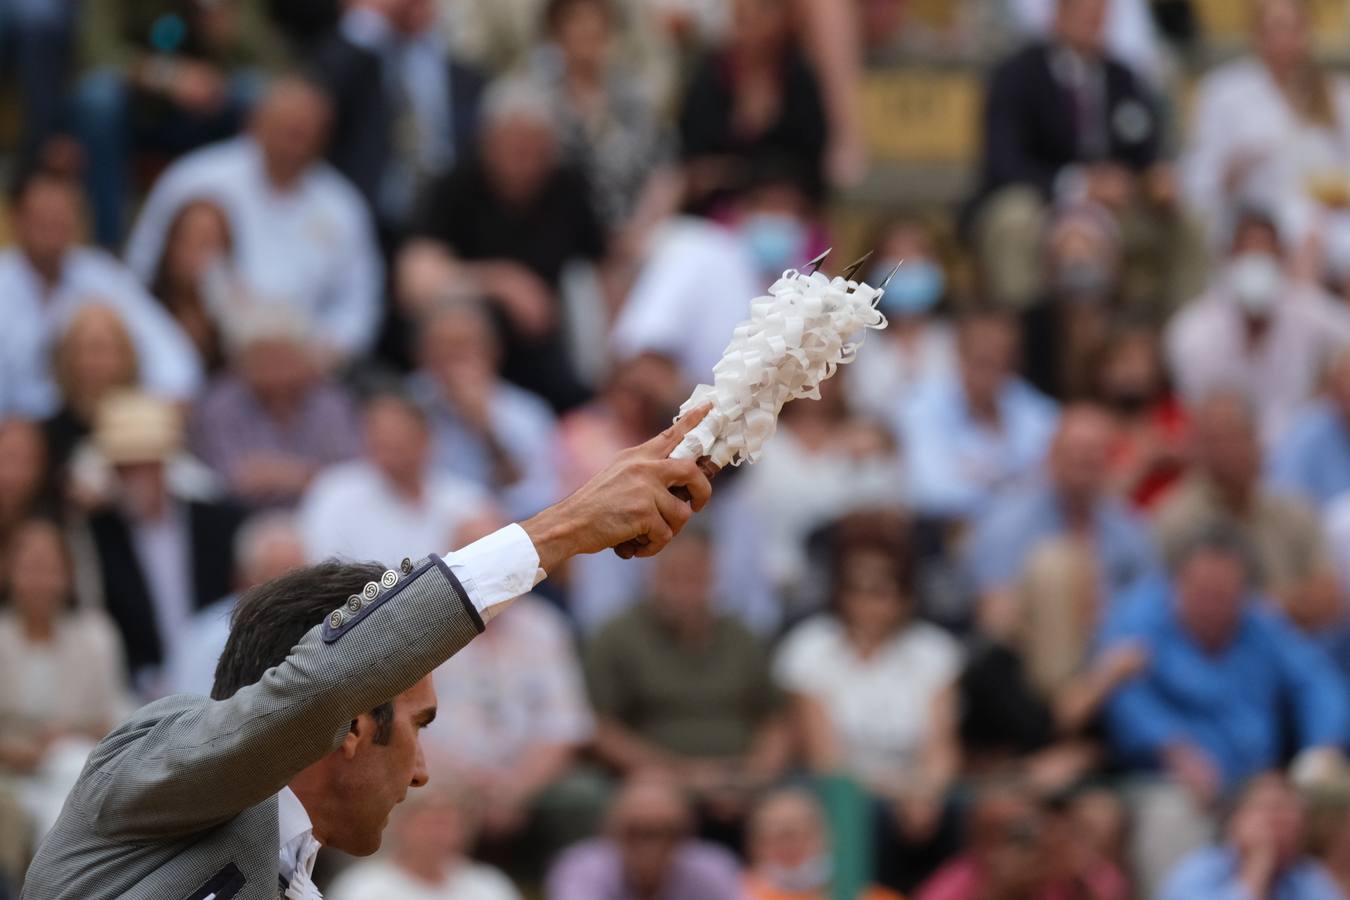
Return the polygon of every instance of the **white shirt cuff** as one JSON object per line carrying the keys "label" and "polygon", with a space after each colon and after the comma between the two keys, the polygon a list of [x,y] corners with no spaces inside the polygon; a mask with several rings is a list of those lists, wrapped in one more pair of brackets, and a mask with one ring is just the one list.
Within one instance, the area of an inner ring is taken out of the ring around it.
{"label": "white shirt cuff", "polygon": [[528,592],[547,576],[540,567],[538,554],[530,538],[519,525],[514,523],[444,556],[445,561],[461,584],[485,623],[501,612],[511,600]]}

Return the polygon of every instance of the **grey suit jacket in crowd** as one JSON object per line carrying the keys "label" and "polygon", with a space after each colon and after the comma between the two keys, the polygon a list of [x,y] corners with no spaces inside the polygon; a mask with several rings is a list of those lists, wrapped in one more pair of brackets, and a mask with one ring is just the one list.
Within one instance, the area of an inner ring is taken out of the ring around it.
{"label": "grey suit jacket in crowd", "polygon": [[21,900],[275,900],[279,895],[277,793],[304,769],[338,747],[353,719],[412,686],[484,630],[481,617],[443,559],[432,555],[403,577],[387,571],[382,586],[368,585],[363,599],[334,598],[334,611],[326,622],[311,629],[283,663],[223,702],[195,696],[174,696],[147,705],[102,741],[92,753],[53,830],[44,838],[24,884]]}

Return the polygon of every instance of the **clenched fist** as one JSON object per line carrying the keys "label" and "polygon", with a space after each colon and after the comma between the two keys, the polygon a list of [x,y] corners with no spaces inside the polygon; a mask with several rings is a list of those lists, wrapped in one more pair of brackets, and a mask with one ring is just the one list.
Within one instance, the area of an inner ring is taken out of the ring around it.
{"label": "clenched fist", "polygon": [[[539,554],[540,566],[547,572],[572,556],[620,547],[620,555],[653,556],[664,548],[711,496],[711,483],[694,461],[667,458],[686,434],[699,424],[711,408],[705,405],[687,414],[670,427],[642,445],[622,452],[610,465],[567,498],[521,524]],[[684,487],[691,499],[687,503],[671,494],[670,488]]]}

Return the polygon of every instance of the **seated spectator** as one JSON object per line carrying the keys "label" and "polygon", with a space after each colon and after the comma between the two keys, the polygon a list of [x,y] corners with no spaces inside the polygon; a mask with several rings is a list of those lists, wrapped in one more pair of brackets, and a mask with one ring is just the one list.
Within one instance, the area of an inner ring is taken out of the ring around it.
{"label": "seated spectator", "polygon": [[1254,402],[1263,445],[1275,447],[1298,409],[1316,393],[1323,370],[1334,352],[1350,341],[1350,314],[1315,285],[1293,280],[1287,272],[1282,238],[1271,221],[1257,214],[1246,214],[1235,225],[1228,261],[1207,292],[1187,305],[1168,324],[1165,338],[1168,364],[1182,399],[1192,406],[1217,389],[1241,390]]}
{"label": "seated spectator", "polygon": [[94,553],[82,564],[91,567],[108,613],[120,629],[134,686],[144,695],[155,696],[162,692],[161,670],[170,649],[184,637],[192,615],[220,599],[230,590],[234,571],[233,538],[241,518],[240,510],[228,503],[180,497],[168,477],[168,462],[183,447],[183,429],[177,409],[145,394],[123,393],[109,396],[98,410],[92,441],[99,457],[113,469],[105,504],[88,515],[87,526]]}
{"label": "seated spectator", "polygon": [[960,323],[957,342],[959,368],[953,375],[933,377],[917,388],[914,400],[896,421],[906,461],[906,481],[912,492],[912,505],[924,514],[961,520],[981,514],[999,491],[1025,480],[1040,468],[1054,430],[1057,414],[1055,404],[1014,374],[1018,351],[1018,336],[1011,318],[997,312],[982,312],[970,316]]}
{"label": "seated spectator", "polygon": [[765,648],[737,619],[716,611],[712,601],[711,549],[707,535],[686,531],[656,559],[649,578],[648,599],[616,617],[593,637],[586,652],[587,679],[598,720],[595,750],[601,759],[624,775],[655,769],[664,771],[696,801],[707,834],[737,835],[753,791],[777,779],[787,762],[788,738],[781,696],[773,683]]}
{"label": "seated spectator", "polygon": [[1209,71],[1199,83],[1182,163],[1185,200],[1208,221],[1218,244],[1243,207],[1255,206],[1271,211],[1293,246],[1299,247],[1329,225],[1343,231],[1345,199],[1350,188],[1350,80],[1331,70],[1315,55],[1310,8],[1299,0],[1263,0],[1254,4],[1252,53]]}
{"label": "seated spectator", "polygon": [[1115,423],[1115,439],[1108,465],[1113,490],[1141,511],[1151,511],[1167,496],[1185,471],[1189,432],[1189,416],[1168,387],[1161,357],[1158,334],[1147,326],[1124,324],[1108,333],[1101,349],[1093,394],[1095,400],[1109,410]]}
{"label": "seated spectator", "polygon": [[[839,877],[833,866],[831,840],[825,814],[818,800],[810,793],[801,789],[781,789],[768,795],[758,803],[751,817],[748,841],[749,870],[745,880],[745,900],[828,900],[838,895],[833,882]],[[878,886],[870,886],[854,896],[856,900],[899,900],[899,895]]]}
{"label": "seated spectator", "polygon": [[814,199],[823,191],[823,159],[829,131],[819,82],[793,31],[790,6],[777,0],[731,0],[731,26],[725,41],[699,60],[682,99],[679,126],[691,207],[707,212],[721,197],[722,192],[742,181],[755,160],[773,157],[788,159],[803,176],[803,185]]}
{"label": "seated spectator", "polygon": [[854,777],[891,809],[894,822],[879,835],[878,860],[883,864],[882,883],[908,890],[941,859],[953,843],[946,809],[947,791],[960,766],[955,687],[962,663],[961,647],[945,631],[915,619],[911,549],[875,539],[869,542],[858,541],[840,546],[833,570],[832,612],[806,620],[787,633],[774,664],[776,680],[792,697],[808,764],[817,772],[839,772]]}
{"label": "seated spectator", "polygon": [[1036,304],[1021,316],[1024,352],[1024,372],[1030,384],[1062,403],[1088,398],[1110,322],[1123,306],[1121,231],[1113,220],[1093,207],[1082,207],[1060,214],[1049,228],[1044,244],[1045,287]]}
{"label": "seated spectator", "polygon": [[863,509],[899,508],[905,494],[903,461],[892,432],[879,422],[849,416],[844,401],[842,383],[831,381],[821,385],[821,399],[817,402],[790,403],[783,409],[770,451],[744,475],[745,502],[759,527],[765,550],[764,572],[791,612],[809,608],[819,595],[810,596],[810,563],[807,552],[809,539],[819,529],[851,512]]}
{"label": "seated spectator", "polygon": [[1262,454],[1251,412],[1242,397],[1227,392],[1209,396],[1193,411],[1193,469],[1156,512],[1156,537],[1163,556],[1170,564],[1190,534],[1208,524],[1221,523],[1239,530],[1256,555],[1254,578],[1264,593],[1279,600],[1291,616],[1306,600],[1306,595],[1328,589],[1327,578],[1333,571],[1326,539],[1314,510],[1296,497],[1266,486],[1261,482]]}
{"label": "seated spectator", "polygon": [[261,0],[232,0],[208,6],[184,6],[176,0],[115,0],[91,4],[80,11],[79,21],[86,74],[74,90],[72,117],[90,163],[88,177],[96,239],[106,247],[116,246],[121,240],[134,152],[148,150],[174,155],[234,134],[257,95],[264,71],[277,68],[284,60],[285,47],[266,19]]}
{"label": "seated spectator", "polygon": [[504,376],[541,395],[561,410],[579,403],[585,396],[563,338],[561,292],[563,271],[571,261],[597,261],[605,254],[604,232],[590,205],[590,192],[579,172],[561,163],[554,112],[546,95],[524,81],[503,81],[490,88],[485,98],[478,151],[432,185],[412,223],[412,239],[400,252],[398,286],[405,313],[415,314],[443,297],[446,284],[459,283],[474,295],[489,298],[505,322]]}
{"label": "seated spectator", "polygon": [[76,449],[89,435],[100,405],[110,394],[133,389],[137,386],[140,365],[134,344],[121,317],[110,307],[92,303],[81,308],[69,318],[53,351],[53,363],[61,400],[59,409],[42,424],[48,445],[50,471],[55,476],[61,476]]}
{"label": "seated spectator", "polygon": [[[499,845],[530,834],[536,854],[547,857],[571,841],[589,834],[596,823],[599,804],[582,782],[563,786],[582,746],[590,741],[595,725],[586,697],[582,669],[566,622],[551,604],[527,594],[493,620],[491,628],[432,673],[440,704],[437,719],[427,728],[424,740],[433,777],[439,770],[473,790],[480,801],[483,836]],[[463,546],[495,531],[501,525],[499,513],[488,511],[471,518],[458,528],[446,546]]]}
{"label": "seated spectator", "polygon": [[1259,772],[1280,765],[1287,744],[1310,761],[1337,759],[1350,719],[1346,688],[1328,659],[1300,635],[1252,589],[1252,562],[1238,532],[1213,526],[1195,533],[1176,549],[1172,580],[1147,580],[1116,603],[1102,632],[1103,652],[1134,642],[1147,652],[1150,664],[1142,673],[1119,688],[1108,703],[1106,721],[1110,743],[1119,762],[1131,770],[1163,773],[1164,781],[1140,781],[1131,792],[1136,826],[1133,852],[1147,895],[1154,895],[1162,877],[1185,853],[1208,840],[1212,806],[1225,794]]}
{"label": "seated spectator", "polygon": [[[558,461],[562,495],[574,491],[606,466],[624,448],[636,445],[667,426],[688,394],[673,358],[652,352],[617,363],[595,400],[563,416],[559,424]],[[571,612],[583,631],[592,632],[618,611],[627,607],[643,591],[645,575],[652,561],[642,559],[622,560],[610,553],[577,557],[569,563],[566,574]]]}
{"label": "seated spectator", "polygon": [[816,254],[817,209],[801,186],[800,172],[767,160],[738,184],[736,192],[726,198],[720,223],[686,215],[670,219],[657,229],[611,330],[610,342],[617,355],[624,359],[644,352],[659,352],[678,360],[683,377],[690,385],[708,381],[736,326],[749,317],[750,302],[781,276],[785,269],[802,266]]}
{"label": "seated spectator", "polygon": [[0,335],[0,410],[49,416],[59,405],[58,391],[49,371],[48,356],[63,326],[80,308],[92,304],[107,306],[120,316],[132,339],[140,365],[140,384],[149,390],[182,401],[196,392],[201,380],[201,363],[192,345],[170,316],[116,260],[101,251],[78,244],[80,196],[78,186],[63,177],[38,170],[21,181],[14,192],[12,212],[15,245],[0,252],[0,306],[7,326]]}
{"label": "seated spectator", "polygon": [[1350,491],[1350,412],[1350,345],[1345,345],[1333,358],[1326,377],[1327,394],[1297,415],[1273,451],[1269,466],[1269,479],[1272,485],[1300,496],[1309,503],[1324,509],[1335,497]]}
{"label": "seated spectator", "polygon": [[435,468],[477,484],[499,498],[509,516],[520,519],[533,515],[560,496],[554,451],[558,425],[551,410],[541,398],[498,377],[500,346],[494,322],[481,304],[471,301],[447,301],[428,312],[418,328],[417,353],[419,367],[408,383],[410,394],[427,412],[433,437],[433,455]]}
{"label": "seated spectator", "polygon": [[[147,284],[151,283],[165,251],[171,225],[186,204],[207,198],[225,212],[234,244],[233,261],[239,289],[250,302],[286,304],[303,312],[314,325],[316,342],[332,362],[344,362],[370,349],[378,332],[384,269],[371,220],[357,190],[322,159],[331,119],[331,104],[319,88],[308,82],[293,78],[275,82],[255,112],[248,133],[181,157],[163,173],[146,200],[127,244],[127,264]],[[212,312],[227,321],[238,299],[225,297]]]}
{"label": "seated spectator", "polygon": [[292,515],[286,512],[272,511],[254,514],[240,526],[234,537],[234,556],[236,563],[233,592],[194,614],[186,627],[183,637],[170,648],[165,665],[165,689],[167,693],[187,693],[210,696],[217,664],[229,636],[232,614],[238,597],[244,592],[306,564],[305,549]]}
{"label": "seated spectator", "polygon": [[9,566],[10,543],[23,522],[35,514],[41,512],[50,499],[47,494],[49,467],[47,446],[41,429],[35,422],[18,418],[0,419],[0,578]]}
{"label": "seated spectator", "polygon": [[325,893],[330,900],[520,900],[520,894],[508,878],[497,869],[473,861],[467,856],[475,837],[477,812],[469,793],[435,786],[412,793],[396,810],[386,834],[387,857],[359,861],[344,871]]}
{"label": "seated spectator", "polygon": [[189,431],[192,451],[224,479],[232,496],[248,506],[294,505],[321,469],[353,458],[359,451],[356,414],[348,394],[325,375],[309,327],[297,311],[281,306],[253,305],[237,312],[226,333],[230,365],[212,384],[196,404]]}
{"label": "seated spectator", "polygon": [[1088,896],[1105,900],[1123,900],[1131,894],[1121,871],[1092,847],[1091,832],[1075,821],[1074,810],[1054,815],[1026,789],[1015,785],[993,786],[980,791],[968,816],[968,849],[943,867],[915,893],[916,900],[1058,900],[1069,897]]}
{"label": "seated spectator", "polygon": [[[340,22],[313,50],[311,62],[317,79],[333,99],[334,121],[328,155],[331,162],[362,193],[389,246],[403,234],[420,187],[472,154],[484,84],[482,74],[453,58],[438,19],[438,5],[431,0],[352,0],[345,4]],[[401,129],[410,128],[417,140],[407,140]]]}
{"label": "seated spectator", "polygon": [[1002,495],[977,522],[965,548],[965,565],[979,594],[980,616],[986,635],[1006,635],[1009,627],[1020,627],[1027,641],[1034,681],[1043,686],[1054,685],[1081,668],[1089,649],[1090,635],[1078,628],[1079,622],[1095,620],[1095,611],[1105,607],[1111,598],[1157,568],[1156,554],[1146,526],[1109,491],[1109,458],[1114,425],[1102,408],[1084,405],[1065,410],[1049,452],[1046,481]]}
{"label": "seated spectator", "polygon": [[537,54],[533,77],[549,95],[557,117],[563,157],[582,171],[592,188],[593,206],[610,232],[620,232],[640,213],[647,219],[660,216],[661,210],[640,209],[656,198],[649,190],[651,176],[668,163],[672,148],[650,101],[628,67],[618,65],[614,49],[619,36],[617,0],[549,0],[544,6],[544,36],[553,54]]}
{"label": "seated spectator", "polygon": [[114,625],[98,610],[74,610],[71,563],[65,539],[55,522],[30,518],[18,527],[12,541],[11,564],[2,583],[5,606],[0,608],[0,737],[0,774],[20,775],[20,797],[42,834],[52,825],[78,773],[84,756],[129,710],[121,645]]}
{"label": "seated spectator", "polygon": [[462,479],[431,469],[431,431],[425,412],[408,398],[386,391],[367,401],[361,417],[364,457],[328,468],[311,482],[298,507],[299,524],[310,560],[317,561],[332,556],[351,559],[374,559],[394,568],[405,557],[417,558],[432,553],[445,553],[460,525],[486,506],[487,497],[478,487]]}
{"label": "seated spectator", "polygon": [[1150,268],[1137,274],[1150,293],[1171,297],[1171,306],[1185,299],[1191,258],[1188,223],[1178,206],[1174,171],[1160,157],[1163,127],[1153,94],[1124,65],[1108,55],[1102,43],[1107,0],[1057,0],[1053,27],[1047,41],[1030,44],[999,64],[988,77],[980,184],[973,206],[972,235],[985,286],[1000,304],[1017,310],[1030,306],[1042,291],[1041,246],[1050,207],[1092,203],[1120,220],[1137,243],[1126,256]]}
{"label": "seated spectator", "polygon": [[1192,853],[1172,872],[1159,896],[1161,900],[1189,900],[1200,897],[1278,897],[1293,900],[1341,900],[1344,895],[1327,870],[1304,852],[1305,804],[1283,775],[1271,773],[1257,776],[1245,786],[1228,823],[1225,843]]}
{"label": "seated spectator", "polygon": [[661,777],[640,775],[628,781],[615,798],[607,816],[604,836],[577,844],[563,853],[551,868],[545,889],[546,900],[643,900],[657,896],[665,900],[739,900],[741,873],[735,858],[725,849],[690,838],[691,813],[679,787]]}
{"label": "seated spectator", "polygon": [[850,402],[855,409],[884,421],[894,419],[898,409],[912,403],[917,387],[930,378],[952,376],[957,367],[955,337],[949,324],[935,312],[948,293],[948,278],[931,233],[915,220],[896,220],[883,227],[874,243],[877,259],[866,281],[875,286],[892,277],[879,304],[888,319],[888,328],[867,340],[867,351],[859,354],[844,376]]}
{"label": "seated spectator", "polygon": [[221,207],[212,199],[186,201],[177,211],[168,227],[162,250],[149,283],[150,291],[167,309],[192,341],[209,371],[220,369],[222,358],[218,320],[224,313],[211,291],[227,290],[236,276],[233,270],[234,242],[229,221]]}

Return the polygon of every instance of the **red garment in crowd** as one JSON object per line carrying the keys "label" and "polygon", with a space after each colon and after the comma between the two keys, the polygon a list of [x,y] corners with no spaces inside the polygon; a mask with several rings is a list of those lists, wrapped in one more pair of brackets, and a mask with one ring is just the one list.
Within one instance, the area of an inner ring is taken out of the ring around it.
{"label": "red garment in crowd", "polygon": [[1189,415],[1175,397],[1169,396],[1150,407],[1145,416],[1145,423],[1142,429],[1121,429],[1111,455],[1111,471],[1113,475],[1122,476],[1136,468],[1142,455],[1149,452],[1149,445],[1166,448],[1166,456],[1155,463],[1137,480],[1129,492],[1127,498],[1135,508],[1145,511],[1154,509],[1185,473],[1184,455],[1190,427]]}
{"label": "red garment in crowd", "polygon": [[[915,894],[915,900],[982,900],[986,895],[985,876],[976,860],[969,855],[963,855],[939,869]],[[1086,895],[1103,900],[1126,900],[1130,894],[1127,880],[1115,867],[1107,863],[1100,863],[1080,879],[1081,885],[1066,880],[1050,883],[1031,895],[1028,900],[1078,900]]]}

